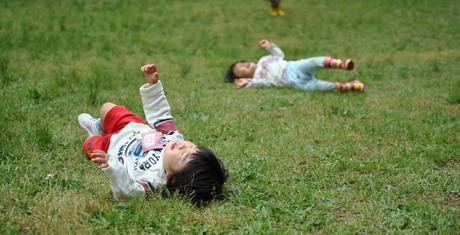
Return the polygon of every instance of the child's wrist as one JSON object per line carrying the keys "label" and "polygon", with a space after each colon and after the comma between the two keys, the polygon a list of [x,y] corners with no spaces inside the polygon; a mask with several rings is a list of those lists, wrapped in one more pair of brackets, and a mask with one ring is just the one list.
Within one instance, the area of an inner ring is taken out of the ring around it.
{"label": "child's wrist", "polygon": [[158,81],[154,83],[149,82],[142,87],[144,88],[148,88],[153,86],[157,84],[158,82]]}

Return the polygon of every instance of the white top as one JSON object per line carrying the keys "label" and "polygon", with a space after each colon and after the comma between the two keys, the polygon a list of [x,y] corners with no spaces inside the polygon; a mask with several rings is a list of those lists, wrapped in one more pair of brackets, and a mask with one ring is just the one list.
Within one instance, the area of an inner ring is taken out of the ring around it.
{"label": "white top", "polygon": [[274,86],[279,87],[290,87],[283,76],[288,64],[288,62],[284,60],[284,54],[278,46],[272,42],[270,47],[266,48],[271,54],[263,57],[258,61],[256,70],[252,79],[249,79],[249,83],[244,87],[270,87]]}
{"label": "white top", "polygon": [[[108,154],[110,154],[109,167],[102,170],[108,176],[114,196],[118,200],[126,199],[133,196],[140,195],[151,192],[166,185],[166,178],[163,163],[163,149],[155,149],[144,152],[142,150],[142,133],[152,132],[156,131],[153,128],[157,122],[167,120],[172,120],[170,108],[163,91],[161,80],[158,83],[148,88],[140,88],[144,111],[148,122],[150,126],[132,122],[125,126],[118,134],[114,134],[111,138],[108,150]],[[172,132],[162,134],[163,147],[169,142],[178,142],[184,140],[183,136],[178,131]]]}

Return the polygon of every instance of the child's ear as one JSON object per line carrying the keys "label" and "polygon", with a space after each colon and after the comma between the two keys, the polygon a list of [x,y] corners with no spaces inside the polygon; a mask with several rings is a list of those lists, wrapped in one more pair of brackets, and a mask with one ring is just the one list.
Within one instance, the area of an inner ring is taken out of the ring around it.
{"label": "child's ear", "polygon": [[171,173],[170,172],[166,172],[165,175],[167,179],[168,181],[171,175]]}

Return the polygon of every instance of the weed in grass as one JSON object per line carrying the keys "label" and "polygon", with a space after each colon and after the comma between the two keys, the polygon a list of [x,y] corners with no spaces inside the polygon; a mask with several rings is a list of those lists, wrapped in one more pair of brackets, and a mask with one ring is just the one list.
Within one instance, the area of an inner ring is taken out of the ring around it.
{"label": "weed in grass", "polygon": [[29,97],[33,100],[38,103],[41,100],[39,99],[43,96],[38,92],[36,85],[34,87],[28,90],[29,94]]}
{"label": "weed in grass", "polygon": [[1,81],[0,85],[2,89],[14,81],[14,77],[12,73],[9,70],[9,64],[10,62],[6,55],[2,55],[0,58],[0,77]]}
{"label": "weed in grass", "polygon": [[3,76],[4,76],[8,75],[8,68],[9,62],[8,58],[5,57],[7,56],[3,56],[1,57],[0,58],[0,75]]}
{"label": "weed in grass", "polygon": [[[35,127],[34,134],[34,138],[37,143],[37,146],[41,149],[48,149],[52,148],[53,140],[53,134],[51,133],[51,129],[48,122],[41,122],[34,125],[33,126]],[[30,140],[26,142],[31,142],[31,140]]]}
{"label": "weed in grass", "polygon": [[455,88],[448,94],[450,95],[446,98],[443,98],[450,104],[460,104],[460,88],[456,89]]}
{"label": "weed in grass", "polygon": [[86,83],[86,87],[87,86],[85,90],[90,92],[87,93],[88,97],[88,100],[89,104],[93,105],[97,105],[99,101],[98,98],[100,91],[100,82],[95,79],[87,79],[90,81]]}
{"label": "weed in grass", "polygon": [[[180,68],[180,76],[184,78],[186,78],[192,70],[193,66],[193,59],[186,59],[186,60],[183,59],[177,62],[179,64]],[[193,56],[191,57],[193,58]]]}

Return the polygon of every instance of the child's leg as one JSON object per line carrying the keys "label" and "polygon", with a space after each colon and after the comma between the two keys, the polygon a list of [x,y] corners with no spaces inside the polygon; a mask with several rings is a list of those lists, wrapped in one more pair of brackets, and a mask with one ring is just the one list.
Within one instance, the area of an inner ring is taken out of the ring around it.
{"label": "child's leg", "polygon": [[291,80],[289,84],[291,88],[298,89],[306,91],[331,91],[335,89],[335,87],[334,83],[326,81],[319,80],[317,79],[313,76],[309,76],[309,79],[305,79],[305,77],[301,79],[300,78],[292,80]]}
{"label": "child's leg", "polygon": [[108,134],[103,128],[105,118],[107,114],[112,108],[116,106],[115,104],[111,103],[105,103],[100,110],[100,118],[97,119],[88,114],[84,113],[79,115],[79,122],[83,129],[89,133],[90,137],[84,142],[82,147],[83,151],[90,160],[92,158],[91,153],[95,150],[100,150],[107,151],[110,144],[110,139],[113,134]]}
{"label": "child's leg", "polygon": [[106,115],[110,109],[116,106],[115,104],[111,103],[106,103],[101,107],[100,114],[100,118],[93,118],[90,114],[84,113],[80,114],[78,118],[80,126],[86,131],[88,132],[89,136],[104,136],[108,135],[104,128],[104,120]]}
{"label": "child's leg", "polygon": [[145,121],[141,118],[133,113],[123,106],[117,105],[113,103],[105,103],[101,108],[101,126],[109,135],[120,132],[125,126],[132,122],[146,125]]}
{"label": "child's leg", "polygon": [[[280,6],[280,0],[269,0],[271,3],[271,5],[269,9],[269,13],[274,16],[277,16],[279,13],[278,9]],[[284,15],[284,12],[281,13]]]}
{"label": "child's leg", "polygon": [[351,91],[364,92],[364,84],[357,80],[349,82],[329,82],[316,79],[313,74],[318,71],[325,67],[325,61],[333,57],[317,57],[296,61],[290,61],[286,72],[287,80],[290,86],[295,89],[300,89],[308,91],[318,90],[321,91],[330,91],[335,89],[342,92]]}
{"label": "child's leg", "polygon": [[318,71],[324,68],[324,62],[326,58],[325,56],[322,56],[318,57],[313,57],[311,58],[294,61],[289,62],[289,67],[302,73],[308,75],[312,75]]}
{"label": "child's leg", "polygon": [[110,134],[117,130],[112,130],[112,129],[108,131],[105,129],[105,119],[107,115],[108,112],[113,108],[117,106],[117,105],[113,103],[107,102],[101,106],[100,113],[100,118],[93,118],[90,114],[84,113],[80,114],[78,118],[80,125],[84,130],[88,132],[89,136],[105,136],[109,133]]}
{"label": "child's leg", "polygon": [[334,83],[320,80],[316,79],[313,74],[317,71],[323,69],[323,62],[325,57],[316,57],[297,61],[291,61],[289,62],[286,74],[288,83],[289,83],[290,87],[307,91],[313,91],[317,90],[322,91],[330,91],[335,88]]}
{"label": "child's leg", "polygon": [[280,0],[270,0],[271,4],[272,9],[273,8],[277,8],[280,4]]}
{"label": "child's leg", "polygon": [[113,103],[107,102],[101,106],[100,113],[100,126],[104,131],[104,121],[107,114],[113,107],[117,106],[117,105]]}
{"label": "child's leg", "polygon": [[[106,103],[101,107],[100,111],[101,119],[93,119],[96,120],[100,120],[98,125],[102,128],[103,127],[108,133],[104,136],[90,135],[90,137],[84,142],[83,146],[83,150],[88,157],[91,158],[91,153],[95,150],[102,150],[107,152],[109,147],[110,143],[111,136],[115,134],[120,132],[125,126],[132,122],[138,123],[146,125],[146,123],[139,117],[127,109],[123,106],[119,106],[113,103]],[[96,126],[96,122],[93,122],[93,128],[99,128]]]}
{"label": "child's leg", "polygon": [[303,90],[310,91],[330,91],[334,90],[335,86],[333,82],[324,81],[317,79],[316,78],[312,76],[313,77],[309,82],[304,84],[302,88]]}
{"label": "child's leg", "polygon": [[283,10],[282,9],[281,0],[271,0],[272,4],[272,6],[275,10],[276,8],[277,13],[282,16],[286,15],[285,14]]}
{"label": "child's leg", "polygon": [[312,73],[308,71],[313,71],[315,72],[323,68],[336,68],[340,69],[353,70],[354,66],[354,62],[350,59],[344,60],[339,59],[329,56],[320,56],[318,57],[314,57],[297,61],[296,61],[298,65],[297,65],[301,70],[306,72],[307,73]]}

